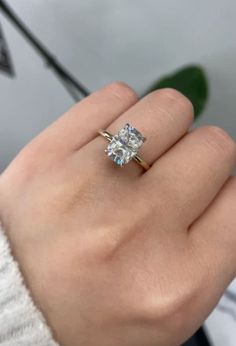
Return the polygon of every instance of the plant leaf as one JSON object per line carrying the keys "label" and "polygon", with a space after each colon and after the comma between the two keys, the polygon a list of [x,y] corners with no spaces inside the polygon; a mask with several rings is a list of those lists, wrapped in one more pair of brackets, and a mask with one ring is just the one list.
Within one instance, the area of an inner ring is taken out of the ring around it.
{"label": "plant leaf", "polygon": [[181,92],[190,99],[194,107],[195,114],[195,118],[201,114],[206,104],[208,97],[208,84],[206,75],[203,68],[197,65],[192,65],[184,67],[178,70],[172,74],[165,76],[157,81],[149,88],[145,94],[158,89],[168,87],[176,89]]}

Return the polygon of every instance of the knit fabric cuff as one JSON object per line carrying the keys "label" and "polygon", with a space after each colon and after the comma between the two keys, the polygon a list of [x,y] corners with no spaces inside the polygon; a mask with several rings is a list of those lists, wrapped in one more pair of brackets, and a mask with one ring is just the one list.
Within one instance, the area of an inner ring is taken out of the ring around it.
{"label": "knit fabric cuff", "polygon": [[0,226],[0,346],[60,346],[53,339],[52,334],[42,314],[34,304],[29,291],[24,284],[22,274],[21,274],[17,263],[12,256],[9,244],[1,225]]}

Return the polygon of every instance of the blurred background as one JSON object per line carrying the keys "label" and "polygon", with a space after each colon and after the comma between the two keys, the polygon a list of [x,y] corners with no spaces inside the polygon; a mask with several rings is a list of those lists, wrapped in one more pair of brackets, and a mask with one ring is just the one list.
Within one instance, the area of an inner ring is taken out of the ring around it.
{"label": "blurred background", "polygon": [[[184,0],[180,1],[162,0],[122,0],[116,1],[104,0],[9,0],[6,1],[30,29],[71,73],[91,91],[115,80],[125,81],[141,95],[155,80],[177,69],[193,63],[200,64],[204,69],[209,83],[209,98],[206,107],[194,126],[213,124],[223,127],[236,141],[236,42],[235,38],[236,28],[236,0]],[[15,76],[11,78],[6,74],[0,72],[0,171],[4,169],[17,152],[32,138],[71,106],[75,102],[50,69],[9,21],[3,15],[0,9],[0,25],[13,63]],[[206,327],[213,346],[236,346],[236,311],[234,300],[235,284],[232,284],[231,297],[224,297],[219,307],[208,319]]]}

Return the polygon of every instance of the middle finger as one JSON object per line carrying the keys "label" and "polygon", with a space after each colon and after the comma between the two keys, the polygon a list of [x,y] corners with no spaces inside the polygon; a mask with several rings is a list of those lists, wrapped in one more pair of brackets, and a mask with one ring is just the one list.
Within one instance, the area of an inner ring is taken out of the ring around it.
{"label": "middle finger", "polygon": [[151,169],[142,177],[146,181],[149,192],[149,196],[155,199],[157,195],[164,196],[163,203],[165,202],[170,216],[175,218],[188,227],[207,207],[222,187],[229,176],[235,164],[236,158],[236,145],[229,135],[219,128],[214,126],[207,126],[195,130],[188,134],[156,162]]}

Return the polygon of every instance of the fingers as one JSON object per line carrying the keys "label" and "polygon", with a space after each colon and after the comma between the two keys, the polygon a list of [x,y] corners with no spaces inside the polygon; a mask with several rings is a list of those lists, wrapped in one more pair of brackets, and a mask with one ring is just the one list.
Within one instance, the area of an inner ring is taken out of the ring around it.
{"label": "fingers", "polygon": [[181,140],[168,152],[158,160],[143,178],[146,179],[147,187],[155,199],[157,195],[170,195],[166,207],[170,214],[174,219],[179,220],[186,228],[202,213],[212,200],[229,176],[235,163],[236,157],[236,144],[222,129],[213,126],[200,128],[188,134]]}
{"label": "fingers", "polygon": [[52,157],[57,158],[79,149],[93,138],[97,136],[98,129],[106,127],[116,118],[134,104],[137,100],[137,95],[131,88],[124,84],[119,82],[117,82],[107,86],[102,89],[95,92],[74,106],[67,112],[50,126],[41,134],[36,139],[33,143],[37,142],[36,146],[45,149],[45,156],[50,155],[50,160]]}
{"label": "fingers", "polygon": [[138,98],[135,92],[130,87],[123,83],[119,82],[115,82],[94,93],[76,105],[65,115],[58,122],[55,127],[58,136],[60,131],[67,142],[67,147],[71,150],[78,150],[79,148],[87,143],[96,136],[98,129],[106,127],[120,115],[135,103],[137,102]]}
{"label": "fingers", "polygon": [[137,96],[133,90],[123,83],[118,82],[109,85],[86,98],[82,101],[78,103],[40,134],[20,152],[17,157],[8,168],[8,177],[10,171],[15,177],[19,175],[19,167],[23,174],[20,174],[20,177],[27,177],[46,170],[46,169],[57,166],[61,164],[64,168],[64,160],[71,154],[78,150],[92,139],[97,136],[97,132],[99,128],[107,127],[112,121],[134,104],[137,100]]}
{"label": "fingers", "polygon": [[[129,123],[144,135],[147,139],[139,151],[139,155],[146,161],[151,164],[183,135],[192,123],[193,115],[193,108],[189,100],[177,91],[170,89],[163,89],[150,94],[138,102],[119,117],[114,120],[107,130],[113,134],[117,133],[126,123]],[[102,138],[98,137],[89,144],[89,149],[97,157],[102,156],[102,150],[106,148],[106,144]],[[132,162],[124,168],[126,172],[130,171],[135,175],[139,175],[142,170],[136,163]],[[115,165],[112,161],[108,165]],[[107,159],[104,154],[104,159],[107,160]]]}

